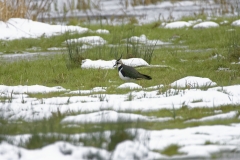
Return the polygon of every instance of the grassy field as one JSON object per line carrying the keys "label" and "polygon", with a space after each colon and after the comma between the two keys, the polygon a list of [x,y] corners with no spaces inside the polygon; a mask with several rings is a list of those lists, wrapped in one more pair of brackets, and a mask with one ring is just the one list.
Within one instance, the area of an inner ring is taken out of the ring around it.
{"label": "grassy field", "polygon": [[[124,44],[123,40],[132,36],[139,36],[144,33],[148,39],[158,39],[165,42],[170,42],[174,44],[166,45],[154,48],[153,54],[151,58],[151,64],[157,64],[169,66],[165,68],[140,69],[141,71],[151,75],[154,79],[151,81],[143,81],[141,82],[145,87],[160,84],[168,84],[173,81],[188,75],[207,77],[215,81],[219,85],[230,85],[240,83],[239,69],[239,65],[232,65],[231,62],[237,62],[240,50],[236,43],[239,43],[240,36],[236,34],[240,31],[239,27],[233,27],[229,25],[224,25],[218,28],[200,29],[167,29],[156,27],[152,27],[156,24],[149,24],[142,26],[125,25],[123,26],[104,26],[103,28],[109,30],[111,34],[99,35],[109,42],[106,45],[90,49],[85,52],[82,51],[76,66],[68,68],[69,63],[67,51],[59,51],[61,54],[54,56],[42,57],[41,60],[25,61],[11,62],[13,63],[1,62],[1,73],[0,82],[7,85],[28,84],[40,84],[50,86],[59,85],[71,89],[81,89],[81,85],[88,89],[97,86],[108,86],[107,80],[111,79],[118,84],[123,82],[118,78],[116,70],[98,70],[90,69],[91,71],[80,68],[81,60],[88,58],[93,60],[98,59],[110,60],[118,58],[123,52],[123,58],[138,57],[144,57],[136,52],[140,51],[137,45],[131,48],[123,46],[119,47],[109,47],[108,44],[114,44],[117,45]],[[30,39],[25,39],[9,41],[1,41],[2,46],[0,51],[6,54],[11,53],[16,53],[20,54],[33,47],[40,47],[42,51],[47,51],[47,48],[54,47],[64,47],[63,42],[67,39],[95,35],[94,33],[86,33],[81,35],[77,34],[72,35],[68,34],[48,38]],[[218,68],[229,68],[231,72],[218,71]],[[100,26],[88,26],[95,31]],[[215,59],[211,58],[216,55],[221,55]],[[229,30],[234,29],[233,32]]]}
{"label": "grassy field", "polygon": [[[78,60],[74,62],[69,61],[69,53],[65,50],[60,50],[60,54],[43,57],[28,61],[23,60],[19,61],[6,62],[0,59],[0,84],[9,85],[31,85],[38,84],[48,86],[61,86],[72,90],[85,89],[91,89],[94,87],[108,87],[106,94],[119,94],[128,93],[130,90],[119,90],[114,87],[124,83],[119,77],[116,69],[111,70],[91,69],[80,69],[81,59],[101,59],[108,60],[117,59],[123,52],[123,58],[138,57],[143,57],[143,55],[136,54],[140,51],[137,45],[131,48],[123,46],[117,47],[109,47],[109,44],[120,45],[126,43],[121,40],[134,36],[146,35],[148,39],[158,39],[165,42],[170,42],[173,44],[161,46],[155,46],[151,60],[151,64],[160,65],[165,65],[168,67],[144,68],[138,68],[139,71],[152,76],[152,81],[141,81],[137,82],[144,87],[148,87],[163,84],[165,87],[158,91],[163,92],[170,88],[168,85],[174,81],[187,76],[196,76],[209,78],[220,86],[240,84],[240,65],[233,65],[232,62],[238,62],[240,54],[240,36],[235,33],[240,33],[240,27],[234,27],[230,25],[234,18],[225,18],[230,22],[217,28],[201,29],[186,28],[180,29],[166,29],[156,26],[158,22],[141,26],[133,25],[132,24],[119,26],[103,25],[99,25],[85,26],[93,30],[101,28],[109,30],[110,34],[100,34],[108,43],[106,45],[93,48],[81,53]],[[162,117],[173,117],[174,120],[163,122],[147,122],[107,124],[93,124],[86,124],[75,127],[66,127],[68,124],[60,124],[60,121],[69,114],[53,113],[51,118],[39,121],[27,122],[20,119],[16,121],[11,122],[0,117],[0,141],[5,139],[4,135],[30,134],[34,135],[28,142],[21,145],[30,149],[41,147],[59,140],[64,140],[74,143],[82,142],[87,146],[92,146],[101,147],[102,143],[107,141],[104,136],[97,136],[92,132],[98,132],[111,131],[111,143],[108,144],[107,149],[111,151],[120,142],[126,139],[132,139],[135,137],[124,129],[131,128],[143,128],[153,130],[157,130],[177,128],[183,128],[202,125],[209,125],[239,123],[240,121],[237,117],[229,120],[217,120],[209,122],[201,122],[183,123],[187,120],[201,118],[206,116],[215,115],[214,110],[221,110],[225,113],[234,110],[239,111],[239,106],[223,106],[216,108],[204,108],[190,109],[184,106],[180,109],[162,110],[151,112],[134,112],[144,115]],[[49,37],[42,37],[38,39],[24,39],[8,41],[0,40],[0,52],[7,54],[15,53],[20,54],[26,51],[34,52],[33,47],[38,47],[42,52],[46,52],[49,47],[67,47],[62,43],[67,39],[76,38],[93,35],[97,35],[94,33],[86,33],[84,34],[64,34],[60,36]],[[77,133],[90,133],[92,139],[96,139],[94,142],[87,139],[72,140],[71,135]],[[62,96],[62,92],[58,93],[38,94],[29,94],[30,97],[43,98]],[[182,154],[176,152],[178,146],[173,145],[160,152],[167,155]],[[210,87],[207,86],[200,89],[205,90]],[[58,133],[49,137],[49,133]],[[226,68],[229,70],[218,70],[221,68]],[[215,20],[221,22],[223,18]],[[69,111],[73,115],[78,113]],[[145,47],[143,53],[147,52]],[[218,54],[217,58],[212,58]],[[109,79],[113,82],[109,84]]]}

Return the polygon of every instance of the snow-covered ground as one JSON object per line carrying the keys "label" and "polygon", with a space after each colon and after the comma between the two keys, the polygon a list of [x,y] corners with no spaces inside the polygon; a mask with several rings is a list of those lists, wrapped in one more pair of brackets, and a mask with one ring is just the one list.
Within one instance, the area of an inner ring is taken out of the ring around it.
{"label": "snow-covered ground", "polygon": [[[148,112],[167,108],[171,110],[173,106],[177,109],[184,105],[190,108],[201,107],[210,107],[212,108],[227,104],[234,105],[240,105],[240,85],[218,87],[216,83],[207,78],[189,76],[171,83],[170,85],[181,88],[175,89],[170,89],[160,95],[156,86],[148,87],[153,89],[151,90],[134,91],[136,87],[142,89],[144,88],[132,82],[123,84],[115,88],[121,88],[125,87],[134,90],[125,94],[97,94],[99,91],[104,93],[107,87],[96,87],[91,90],[77,91],[71,91],[60,86],[52,87],[48,87],[39,85],[27,86],[12,86],[0,85],[0,97],[7,99],[1,102],[0,116],[9,121],[13,121],[19,119],[30,121],[40,120],[51,117],[53,112],[59,112],[63,113],[70,112],[85,112],[83,114],[68,116],[62,119],[61,124],[67,124],[98,123],[105,122],[116,123],[120,121],[134,122],[139,121],[157,122],[172,121],[174,117],[156,117],[144,116],[140,114],[132,114],[131,111],[137,111]],[[232,124],[228,126],[221,125],[192,127],[183,129],[169,129],[157,131],[138,129],[138,138],[134,141],[125,141],[119,144],[112,153],[107,150],[90,147],[79,146],[75,146],[67,142],[57,142],[41,149],[33,150],[29,150],[22,148],[3,142],[0,145],[0,159],[16,159],[21,152],[22,159],[30,159],[34,157],[38,159],[48,159],[52,158],[48,155],[49,151],[53,157],[58,157],[58,159],[64,159],[68,156],[68,159],[82,159],[89,153],[98,153],[100,157],[107,159],[113,154],[114,159],[133,159],[134,155],[141,159],[164,158],[170,158],[151,150],[161,150],[170,145],[174,144],[180,146],[179,151],[185,154],[183,155],[174,156],[175,158],[210,157],[212,153],[219,153],[223,151],[232,151],[240,150],[240,124]],[[197,119],[188,120],[186,123],[208,121],[219,119],[231,119],[238,115],[238,111],[232,111],[226,114],[216,109],[216,115]],[[28,97],[27,93],[36,93],[61,92],[67,96],[40,99]],[[32,136],[19,135],[18,140],[23,139],[27,140]],[[213,87],[206,90],[200,90],[199,87],[212,85]],[[144,145],[144,141],[146,134],[148,139],[148,146]],[[69,97],[67,93],[76,94],[76,96]],[[132,97],[132,101],[128,101],[129,93]],[[96,93],[93,95],[83,96],[90,93]],[[211,145],[204,144],[211,141]],[[163,87],[163,85],[158,85],[158,87]],[[123,111],[128,113],[120,113]],[[142,151],[140,155],[139,149]],[[71,154],[66,155],[66,152]],[[15,143],[18,143],[16,139]]]}
{"label": "snow-covered ground", "polygon": [[[112,24],[129,23],[129,17],[135,17],[139,23],[139,24],[148,23],[159,20],[163,21],[173,20],[175,21],[179,19],[184,16],[193,16],[204,13],[210,16],[222,16],[223,13],[228,16],[235,16],[239,15],[239,3],[234,0],[228,0],[223,2],[211,0],[204,1],[200,0],[196,0],[166,1],[157,1],[156,3],[143,5],[139,2],[145,2],[147,3],[152,1],[120,0],[91,0],[92,4],[90,5],[91,9],[82,10],[78,10],[77,7],[78,3],[77,0],[53,0],[50,6],[48,11],[44,14],[39,15],[38,19],[41,20],[45,18],[50,20],[54,18],[62,23],[63,16],[70,17],[77,17],[84,20],[93,22],[102,17],[104,17],[96,23],[105,23]],[[37,2],[41,4],[41,1]],[[125,17],[125,19],[121,18]]]}
{"label": "snow-covered ground", "polygon": [[[203,126],[181,129],[167,129],[159,131],[150,131],[142,129],[133,129],[129,131],[137,134],[137,140],[135,141],[126,140],[118,144],[113,152],[106,151],[105,149],[100,149],[92,147],[85,147],[80,145],[76,146],[69,143],[61,141],[51,144],[40,149],[29,150],[11,145],[3,141],[0,145],[1,152],[0,156],[1,160],[14,159],[18,159],[20,154],[23,160],[28,160],[32,159],[41,160],[43,159],[50,160],[54,158],[61,159],[67,159],[71,160],[80,159],[84,159],[88,160],[88,155],[95,155],[96,159],[107,159],[120,160],[127,159],[125,160],[144,159],[148,160],[157,159],[190,159],[201,158],[205,159],[211,157],[211,154],[216,153],[234,151],[239,151],[239,144],[240,140],[239,136],[240,132],[240,124],[233,124],[229,126],[220,125],[212,126]],[[180,147],[179,152],[184,153],[184,155],[180,155],[169,157],[150,150],[160,150],[170,145],[179,145]],[[87,136],[85,135],[72,135],[76,138]],[[107,130],[105,134],[108,138],[110,134]],[[147,144],[143,141],[147,138],[148,140]],[[213,144],[206,145],[204,144],[207,142]],[[24,135],[25,138],[30,136]]]}
{"label": "snow-covered ground", "polygon": [[[107,87],[100,87],[96,86],[90,90],[71,90],[59,86],[51,87],[39,85],[25,86],[12,86],[0,85],[0,114],[2,118],[10,122],[19,119],[30,121],[42,120],[51,117],[53,112],[81,112],[85,114],[65,116],[61,122],[62,126],[66,124],[73,125],[87,123],[97,123],[106,122],[115,123],[121,121],[135,122],[136,121],[157,122],[172,121],[174,117],[154,117],[130,113],[134,111],[149,112],[164,109],[181,108],[183,105],[189,108],[206,107],[213,108],[225,105],[240,105],[240,85],[228,86],[220,86],[207,77],[202,77],[188,76],[168,84],[171,88],[160,94],[159,89],[165,85],[160,84],[146,88],[132,82],[116,86],[116,89],[127,88],[131,91],[126,94],[105,94]],[[220,153],[226,151],[240,151],[240,124],[232,124],[230,125],[219,125],[192,127],[181,129],[150,130],[138,129],[130,129],[138,132],[136,140],[132,141],[129,140],[119,143],[113,152],[110,152],[105,149],[94,148],[80,145],[76,146],[69,143],[60,141],[35,150],[29,150],[3,142],[0,145],[0,160],[15,159],[21,159],[25,160],[32,159],[85,159],[89,153],[97,155],[105,159],[115,159],[113,160],[132,159],[185,158],[206,157],[210,157],[212,153]],[[80,41],[85,44],[85,49],[99,45],[107,44],[108,42],[101,37],[101,34],[112,34],[106,30],[101,30],[91,31],[87,28],[73,26],[55,25],[51,25],[24,19],[14,18],[4,22],[0,22],[0,40],[8,40],[26,38],[37,38],[43,35],[47,36],[58,35],[67,31],[83,33],[86,32],[95,32],[98,36],[83,37],[79,39],[69,40],[70,41]],[[183,21],[164,24],[159,27],[172,28],[190,27],[197,28],[220,27],[222,25],[212,21],[204,22],[200,20],[184,22]],[[236,111],[232,111],[228,113],[222,113],[222,111],[216,110],[216,114],[211,116],[185,121],[187,123],[209,121],[217,119],[232,119],[240,114]],[[99,60],[95,61],[87,59],[82,62],[82,68],[95,68],[108,69],[113,68],[114,60],[110,61]],[[179,151],[185,154],[171,157],[165,156],[153,150],[161,150],[168,146],[174,144],[180,146]],[[162,45],[169,45],[169,43],[158,40],[150,40],[144,35],[139,37],[133,36],[128,39],[149,45],[153,44]],[[43,98],[39,99],[27,96],[30,93],[47,93],[49,92],[62,92],[62,97]],[[142,66],[153,67],[143,60],[138,58],[122,60],[124,63],[134,66]],[[169,2],[162,2],[161,6],[155,5],[134,7],[134,14],[139,10],[153,7],[174,6]],[[174,4],[175,8],[182,9],[187,6],[193,7],[194,5],[192,1],[179,2]],[[23,139],[27,140],[32,135],[18,135],[11,137],[16,144]],[[100,6],[111,14],[116,8],[107,8]],[[234,26],[240,26],[240,20],[231,23]],[[147,137],[148,145],[144,144]],[[131,7],[126,9],[131,13]],[[108,130],[105,136],[109,136]],[[204,144],[211,142],[211,145]],[[157,17],[152,17],[153,21]],[[201,91],[201,87],[206,88]]]}
{"label": "snow-covered ground", "polygon": [[[0,85],[0,97],[5,98],[5,100],[1,102],[1,108],[0,113],[3,118],[9,120],[15,120],[20,118],[27,121],[39,120],[45,118],[49,118],[52,114],[50,113],[59,111],[63,113],[70,111],[81,112],[87,112],[88,114],[78,116],[64,119],[63,122],[70,121],[85,123],[84,119],[88,122],[101,122],[101,117],[105,118],[104,121],[116,122],[116,117],[124,118],[131,120],[133,115],[134,120],[138,115],[140,120],[146,120],[150,117],[142,117],[141,115],[121,114],[113,111],[139,111],[146,112],[164,109],[172,109],[173,105],[177,109],[182,107],[184,105],[190,108],[203,107],[218,107],[224,105],[240,105],[240,85],[231,86],[215,87],[204,90],[199,89],[199,87],[206,86],[210,84],[216,85],[216,83],[207,78],[189,76],[172,83],[184,88],[170,89],[160,95],[158,89],[154,89],[150,91],[145,90],[143,87],[132,82],[130,83],[125,83],[115,88],[129,88],[133,90],[126,94],[104,94],[106,87],[96,87],[91,90],[84,90],[70,91],[59,86],[55,87],[48,87],[39,85],[27,86],[10,86]],[[60,92],[65,92],[62,97],[44,98],[40,99],[27,97],[29,93],[37,93]],[[151,117],[150,120],[159,120],[159,117]],[[75,96],[68,97],[69,93],[77,95]],[[110,110],[113,112],[102,112],[102,110]],[[128,100],[128,96],[132,96],[132,100]],[[135,92],[134,89],[143,89]],[[94,94],[95,95],[83,95],[86,94]],[[98,92],[103,92],[100,94],[96,93]],[[94,115],[90,113],[94,111]],[[186,84],[188,89],[185,89]],[[108,117],[104,117],[105,114]]]}
{"label": "snow-covered ground", "polygon": [[[78,26],[54,25],[43,23],[25,19],[16,18],[12,18],[5,22],[0,21],[0,39],[5,40],[9,40],[25,38],[37,38],[43,36],[48,36],[58,35],[62,34],[66,32],[76,32],[81,33],[90,32],[94,32],[98,34],[109,34],[109,31],[104,29],[100,29],[93,31],[87,28],[83,28]],[[220,25],[213,21],[207,21],[203,22],[200,18],[199,20],[186,22],[184,21],[177,21],[169,23],[164,23],[158,27],[173,28],[178,28],[187,27],[200,28],[219,27]],[[70,42],[79,42],[93,46],[106,44],[108,42],[100,36],[89,36],[87,37],[82,37],[78,39],[73,39],[67,40]],[[151,45],[166,45],[172,43],[167,42],[163,42],[159,40],[149,40],[144,34],[139,37],[135,36],[129,38],[129,41],[146,44]],[[240,20],[237,20],[231,23],[232,26],[240,26]],[[67,42],[62,42],[65,43]]]}

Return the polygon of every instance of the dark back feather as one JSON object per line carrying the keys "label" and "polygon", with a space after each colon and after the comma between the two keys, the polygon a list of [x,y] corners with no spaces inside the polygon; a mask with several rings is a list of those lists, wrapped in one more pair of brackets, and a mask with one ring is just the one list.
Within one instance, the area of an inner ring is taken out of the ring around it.
{"label": "dark back feather", "polygon": [[152,78],[150,76],[139,73],[136,69],[130,66],[129,66],[122,64],[123,70],[122,68],[122,73],[124,77],[129,77],[135,79],[144,79],[151,80]]}

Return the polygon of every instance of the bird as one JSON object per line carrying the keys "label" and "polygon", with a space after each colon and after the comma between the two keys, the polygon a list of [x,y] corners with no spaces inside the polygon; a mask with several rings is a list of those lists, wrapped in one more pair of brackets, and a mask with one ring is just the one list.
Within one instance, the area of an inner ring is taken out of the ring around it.
{"label": "bird", "polygon": [[144,79],[149,80],[153,79],[150,76],[140,73],[134,68],[130,66],[123,64],[122,59],[121,61],[122,56],[121,54],[121,57],[117,60],[116,61],[115,65],[112,67],[116,67],[117,65],[118,69],[119,76],[122,80],[126,81],[135,80],[139,80]]}

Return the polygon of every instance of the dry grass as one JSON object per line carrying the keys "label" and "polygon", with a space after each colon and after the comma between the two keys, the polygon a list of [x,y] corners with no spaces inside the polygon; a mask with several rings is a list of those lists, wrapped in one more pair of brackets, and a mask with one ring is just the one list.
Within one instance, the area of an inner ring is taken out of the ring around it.
{"label": "dry grass", "polygon": [[2,0],[4,1],[0,1],[0,20],[2,21],[6,21],[10,18],[18,17],[19,18],[26,18],[27,13],[28,11],[28,7],[26,5],[25,0]]}
{"label": "dry grass", "polygon": [[[41,0],[37,1],[33,0],[0,0],[0,21],[6,21],[11,18],[25,18],[35,20],[40,17],[42,17],[38,15],[49,15],[50,6],[52,3],[55,7],[55,11],[57,11],[58,13],[58,9],[63,10],[59,12],[60,17],[61,16],[63,16],[63,18],[66,18],[66,14],[70,11],[80,10],[83,11],[90,11],[91,13],[92,9],[95,9],[100,10],[101,6],[100,4],[102,0],[69,0],[63,1],[63,8],[61,9],[56,7],[58,6],[56,1],[50,0]],[[233,3],[227,0],[214,0],[214,3],[220,5],[220,7],[216,8],[212,7],[212,15],[221,14],[233,13],[237,9],[236,8]],[[146,5],[155,4],[159,2],[162,2],[162,0],[123,0],[120,4],[127,8],[130,6]],[[206,14],[205,7],[201,7],[199,11],[198,10],[199,15],[204,15]],[[208,0],[202,0],[203,4],[208,5],[211,7],[211,5]],[[180,2],[180,0],[168,0],[172,3]],[[168,19],[172,19],[171,11]],[[238,2],[236,0],[236,6],[238,6]],[[88,12],[86,12],[87,17],[88,16]],[[64,15],[61,14],[64,13]]]}
{"label": "dry grass", "polygon": [[38,15],[46,13],[49,9],[50,8],[50,4],[53,3],[53,0],[44,0],[38,1],[28,0],[28,5],[27,3],[29,13],[29,17],[33,20],[37,20]]}
{"label": "dry grass", "polygon": [[0,1],[0,20],[6,22],[8,19],[13,18],[26,18],[34,20],[36,20],[37,16],[42,13],[46,12],[52,0],[42,0],[38,2],[31,0],[4,0]]}

